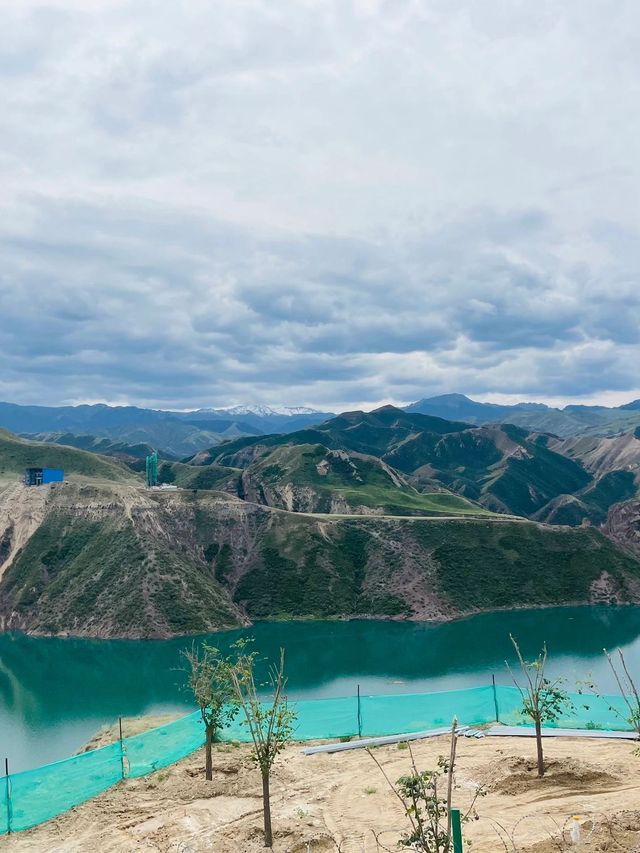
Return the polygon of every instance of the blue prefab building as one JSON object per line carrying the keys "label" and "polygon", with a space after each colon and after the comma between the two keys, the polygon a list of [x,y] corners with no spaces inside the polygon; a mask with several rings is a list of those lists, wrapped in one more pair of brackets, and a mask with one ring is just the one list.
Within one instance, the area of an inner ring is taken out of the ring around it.
{"label": "blue prefab building", "polygon": [[51,483],[64,482],[64,473],[63,469],[30,467],[25,469],[24,480],[25,485],[30,486],[38,486]]}

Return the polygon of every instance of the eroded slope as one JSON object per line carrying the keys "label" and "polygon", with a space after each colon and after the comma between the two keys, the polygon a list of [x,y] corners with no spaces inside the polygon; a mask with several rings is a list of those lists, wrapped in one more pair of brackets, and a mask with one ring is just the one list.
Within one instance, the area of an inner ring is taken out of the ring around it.
{"label": "eroded slope", "polygon": [[[160,637],[210,631],[261,618],[368,616],[442,619],[489,608],[598,601],[640,601],[640,560],[622,551],[595,530],[553,528],[529,522],[503,520],[312,516],[278,510],[218,493],[198,491],[152,492],[128,484],[78,485],[39,488],[37,512],[26,512],[35,491],[18,485],[0,496],[0,560],[6,567],[0,583],[0,627],[37,633],[111,637]],[[25,512],[7,511],[7,500],[14,510],[21,501]]]}

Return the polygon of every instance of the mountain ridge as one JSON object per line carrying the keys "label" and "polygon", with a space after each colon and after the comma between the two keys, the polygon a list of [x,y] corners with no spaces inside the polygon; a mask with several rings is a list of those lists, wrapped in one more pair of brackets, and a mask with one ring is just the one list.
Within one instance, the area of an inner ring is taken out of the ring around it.
{"label": "mountain ridge", "polygon": [[[181,458],[238,436],[295,432],[316,425],[337,416],[333,413],[302,406],[272,406],[261,404],[245,404],[216,408],[202,408],[190,411],[177,411],[128,406],[110,406],[104,403],[53,407],[0,402],[0,427],[18,434],[43,436],[45,440],[56,435],[92,436],[128,444],[148,444],[170,455]],[[534,432],[550,433],[563,439],[579,435],[614,436],[640,427],[640,399],[617,407],[593,406],[570,404],[560,409],[541,403],[523,402],[511,405],[478,402],[462,394],[455,393],[426,398],[399,408],[406,411],[479,426],[491,423],[512,423]],[[386,408],[380,405],[373,412]]]}
{"label": "mountain ridge", "polygon": [[[287,434],[239,438],[198,453],[189,461],[197,466],[220,465],[258,473],[276,468],[279,476],[284,476],[276,457],[286,447],[316,445],[325,453],[340,451],[375,457],[399,473],[418,491],[429,492],[444,489],[478,504],[485,510],[545,520],[547,511],[568,519],[567,523],[580,524],[584,521],[602,524],[612,503],[633,498],[640,491],[640,441],[633,432],[617,438],[598,438],[563,439],[547,434],[533,433],[512,424],[493,424],[476,426],[386,406],[370,412],[356,411],[343,413],[311,428]],[[298,485],[292,480],[281,487]],[[309,468],[310,481],[317,478]],[[254,483],[254,494],[261,493]],[[266,495],[271,485],[265,482]]]}
{"label": "mountain ridge", "polygon": [[19,630],[38,635],[155,638],[201,633],[245,625],[256,619],[365,617],[444,620],[496,608],[601,602],[640,603],[640,559],[624,552],[593,528],[562,528],[505,519],[381,519],[377,517],[312,516],[275,509],[212,492],[149,492],[129,483],[92,485],[79,483],[60,488],[29,489],[16,484],[0,492],[0,630]]}
{"label": "mountain ridge", "polygon": [[560,409],[540,403],[523,402],[510,405],[478,402],[462,394],[447,394],[420,400],[405,407],[409,411],[462,420],[479,425],[498,422],[509,423],[527,428],[531,431],[552,432],[561,437],[583,434],[606,435],[628,430],[640,424],[640,399],[617,407],[594,406],[570,404]]}
{"label": "mountain ridge", "polygon": [[[159,473],[179,488],[172,490],[145,489],[142,477],[112,458],[69,447],[30,442],[0,432],[0,630],[20,630],[42,635],[153,638],[202,633],[247,624],[256,619],[303,618],[357,618],[447,619],[488,609],[597,602],[640,603],[640,553],[632,553],[637,519],[633,502],[615,505],[609,513],[611,528],[609,539],[593,526],[561,527],[491,513],[424,475],[416,479],[370,453],[286,441],[287,436],[274,436],[275,444],[239,447],[230,455],[243,466],[193,465],[162,460]],[[388,408],[374,413],[349,413],[327,422],[325,429],[301,430],[337,444],[344,434],[357,447],[400,448],[415,440],[417,427],[439,429],[424,433],[423,451],[432,453],[444,442],[434,458],[444,461],[443,452],[463,453],[457,461],[468,461],[468,446],[455,447],[460,436],[471,435],[473,450],[479,429]],[[492,426],[502,445],[519,464],[547,457],[534,452],[538,438],[517,428]],[[66,482],[30,488],[19,482],[22,467],[52,461],[67,468]],[[568,471],[582,471],[586,484],[573,500],[584,507],[592,500],[607,501],[616,479],[605,490],[572,460]],[[501,459],[489,478],[518,478]]]}
{"label": "mountain ridge", "polygon": [[0,427],[17,434],[29,436],[40,435],[46,440],[58,435],[91,436],[97,439],[105,438],[117,443],[150,445],[170,455],[180,458],[238,435],[249,435],[293,431],[323,420],[334,413],[291,409],[290,414],[282,414],[272,410],[259,415],[245,407],[243,414],[231,414],[226,410],[211,410],[201,409],[188,412],[180,412],[141,408],[134,406],[110,406],[103,404],[53,407],[39,406],[24,406],[0,401]]}

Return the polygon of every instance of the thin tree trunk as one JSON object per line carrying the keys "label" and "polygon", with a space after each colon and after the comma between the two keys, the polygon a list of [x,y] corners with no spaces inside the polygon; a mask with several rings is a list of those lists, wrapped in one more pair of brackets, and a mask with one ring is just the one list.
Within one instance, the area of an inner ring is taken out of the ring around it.
{"label": "thin tree trunk", "polygon": [[213,731],[211,726],[206,726],[205,755],[205,775],[207,781],[212,781],[212,749]]}
{"label": "thin tree trunk", "polygon": [[271,822],[270,799],[269,778],[268,774],[262,774],[263,800],[264,830],[264,846],[268,848],[272,848],[272,829]]}
{"label": "thin tree trunk", "polygon": [[535,728],[537,751],[537,758],[538,776],[541,777],[544,775],[544,764],[542,740],[541,728],[541,724],[540,720],[535,720]]}
{"label": "thin tree trunk", "polygon": [[452,847],[451,840],[451,833],[452,819],[451,815],[454,772],[457,743],[456,731],[457,727],[457,718],[454,717],[451,730],[449,771],[449,775],[447,789],[447,838],[445,851],[449,851]]}

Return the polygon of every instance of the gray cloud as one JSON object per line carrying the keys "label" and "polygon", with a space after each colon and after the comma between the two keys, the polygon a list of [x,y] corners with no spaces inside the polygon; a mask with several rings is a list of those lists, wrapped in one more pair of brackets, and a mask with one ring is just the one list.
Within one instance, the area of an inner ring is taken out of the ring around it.
{"label": "gray cloud", "polygon": [[50,0],[46,7],[27,0],[6,12],[0,44],[0,180],[3,190],[0,226],[0,398],[52,404],[91,399],[182,407],[250,401],[341,406],[403,400],[452,390],[545,398],[590,398],[609,392],[640,397],[637,365],[640,361],[640,178],[636,152],[640,66],[632,37],[640,22],[637,4],[536,3],[463,0],[274,3],[195,0],[179,10],[158,0]]}

